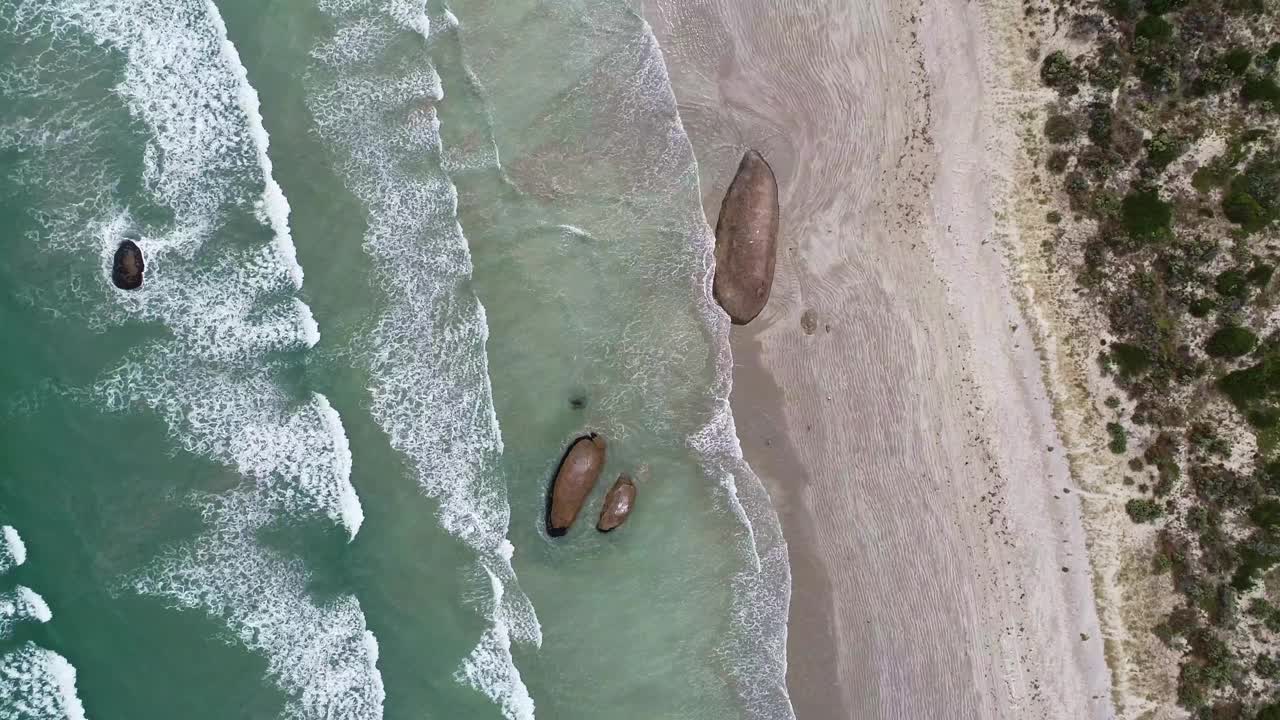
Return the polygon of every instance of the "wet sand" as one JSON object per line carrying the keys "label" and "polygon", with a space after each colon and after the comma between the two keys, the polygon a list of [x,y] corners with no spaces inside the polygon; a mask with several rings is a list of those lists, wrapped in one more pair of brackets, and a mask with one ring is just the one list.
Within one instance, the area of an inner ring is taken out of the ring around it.
{"label": "wet sand", "polygon": [[[647,0],[643,10],[662,46],[683,119],[700,164],[704,203],[711,224],[744,148],[760,149],[778,174],[782,209],[777,275],[770,304],[750,326],[734,329],[734,413],[746,458],[770,490],[788,542],[794,578],[788,642],[788,685],[799,720],[830,718],[1105,718],[1113,714],[1078,504],[1041,376],[1040,360],[1021,314],[994,229],[996,177],[1005,176],[995,116],[1000,110],[977,4],[947,0],[904,6],[877,0],[856,6],[839,0]],[[817,320],[811,335],[800,323],[804,313]]]}

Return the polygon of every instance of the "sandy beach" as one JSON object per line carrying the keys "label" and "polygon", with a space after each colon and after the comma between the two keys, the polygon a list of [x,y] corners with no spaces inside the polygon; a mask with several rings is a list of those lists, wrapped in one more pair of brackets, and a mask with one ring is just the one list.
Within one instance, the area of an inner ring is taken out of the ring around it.
{"label": "sandy beach", "polygon": [[904,6],[877,0],[867,3],[649,0],[642,9],[663,49],[683,119],[700,164],[704,202],[710,223],[744,148],[755,147],[769,159],[779,179],[782,215],[774,293],[762,316],[732,336],[735,363],[733,409],[746,458],[767,485],[782,520],[794,572],[788,643],[788,686],[800,720],[831,718],[1103,718],[1115,716],[1079,502],[1045,385],[1042,364],[998,224],[1010,186],[1017,139],[1001,116],[1011,105],[985,34],[992,14],[1018,10],[947,0]]}

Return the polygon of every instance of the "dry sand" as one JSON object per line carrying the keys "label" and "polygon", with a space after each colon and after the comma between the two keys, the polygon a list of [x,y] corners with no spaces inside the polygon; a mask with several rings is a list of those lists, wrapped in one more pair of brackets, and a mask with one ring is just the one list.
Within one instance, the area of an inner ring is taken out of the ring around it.
{"label": "dry sand", "polygon": [[[788,642],[788,683],[799,720],[830,718],[1105,718],[1114,715],[1077,498],[1042,378],[1040,357],[1019,308],[1022,287],[1010,285],[1005,249],[997,239],[997,196],[1007,190],[1010,131],[978,4],[952,0],[898,6],[886,0],[647,0],[642,10],[661,43],[684,121],[699,160],[705,205],[711,222],[744,147],[761,149],[779,177],[783,211],[776,282],[768,308],[751,326],[735,329],[733,407],[746,458],[770,489],[789,544],[794,581]],[[811,335],[801,325],[805,314],[817,323]]]}

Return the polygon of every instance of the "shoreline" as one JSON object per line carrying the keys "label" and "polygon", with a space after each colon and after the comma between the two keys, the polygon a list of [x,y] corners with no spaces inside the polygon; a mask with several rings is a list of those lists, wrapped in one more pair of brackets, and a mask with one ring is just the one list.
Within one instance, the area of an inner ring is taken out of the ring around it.
{"label": "shoreline", "polygon": [[[985,14],[1012,10],[945,2],[901,12],[885,4],[793,17],[773,28],[750,24],[756,3],[699,2],[672,9],[654,0],[643,10],[663,48],[682,118],[698,158],[707,220],[714,226],[720,200],[745,146],[762,150],[778,174],[783,212],[773,298],[757,321],[730,333],[735,366],[731,402],[745,458],[770,492],[788,544],[793,582],[787,650],[789,691],[799,719],[924,716],[944,706],[956,717],[1112,717],[1114,713],[1079,505],[1034,338],[1027,333],[1020,293],[997,235],[997,216],[1006,208],[993,197],[1020,146],[993,146],[1010,127],[994,115],[1006,99],[993,90]],[[817,329],[808,334],[799,320],[806,311],[817,314]]]}

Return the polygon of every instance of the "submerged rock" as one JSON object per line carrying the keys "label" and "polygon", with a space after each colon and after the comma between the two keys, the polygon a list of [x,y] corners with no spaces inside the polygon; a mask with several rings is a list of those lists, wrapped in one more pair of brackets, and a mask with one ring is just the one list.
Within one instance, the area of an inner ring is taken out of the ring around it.
{"label": "submerged rock", "polygon": [[608,492],[597,524],[597,529],[602,532],[609,532],[623,524],[634,507],[636,495],[636,488],[630,476],[623,472],[618,478]]}
{"label": "submerged rock", "polygon": [[595,433],[590,433],[575,440],[563,458],[552,486],[547,519],[547,531],[550,536],[561,536],[572,526],[582,506],[596,483],[605,462],[606,444],[603,437]]}
{"label": "submerged rock", "polygon": [[757,151],[747,150],[723,201],[716,228],[716,269],[713,284],[713,296],[730,317],[734,324],[746,324],[756,317],[767,303],[774,277],[776,244],[779,219],[779,206],[776,179],[770,166]]}
{"label": "submerged rock", "polygon": [[114,285],[120,289],[129,290],[137,289],[142,285],[145,266],[141,250],[137,244],[131,240],[126,239],[120,243],[114,255],[112,271],[112,280]]}

